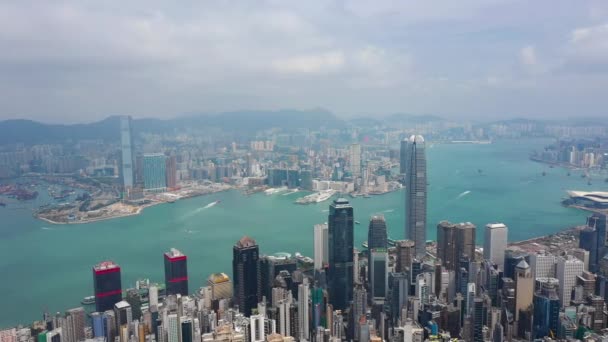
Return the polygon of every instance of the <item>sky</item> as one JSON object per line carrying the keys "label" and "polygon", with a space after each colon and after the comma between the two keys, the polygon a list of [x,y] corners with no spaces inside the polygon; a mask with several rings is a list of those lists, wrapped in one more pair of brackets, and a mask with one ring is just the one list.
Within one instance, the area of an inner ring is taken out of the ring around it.
{"label": "sky", "polygon": [[138,117],[168,118],[193,113],[291,108],[300,109],[323,107],[343,117],[382,116],[393,113],[432,114],[455,120],[524,117],[541,119],[608,116],[608,1],[508,0],[409,1],[405,0],[301,1],[272,0],[178,1],[137,0],[71,1],[18,1],[0,1],[0,120],[22,118],[59,123],[96,121],[110,115],[129,114]]}

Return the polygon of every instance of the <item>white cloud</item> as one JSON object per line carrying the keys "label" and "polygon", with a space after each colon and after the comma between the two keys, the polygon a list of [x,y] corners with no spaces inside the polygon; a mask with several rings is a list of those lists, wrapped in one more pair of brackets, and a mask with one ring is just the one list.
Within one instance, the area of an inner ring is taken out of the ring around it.
{"label": "white cloud", "polygon": [[305,74],[310,73],[331,72],[339,70],[343,67],[345,62],[343,53],[340,51],[332,51],[324,53],[312,55],[305,55],[285,58],[283,59],[278,59],[272,62],[272,65],[275,70],[282,73],[303,73]]}
{"label": "white cloud", "polygon": [[534,66],[538,63],[535,48],[532,46],[528,45],[520,50],[520,60],[523,65],[530,67],[530,66]]}

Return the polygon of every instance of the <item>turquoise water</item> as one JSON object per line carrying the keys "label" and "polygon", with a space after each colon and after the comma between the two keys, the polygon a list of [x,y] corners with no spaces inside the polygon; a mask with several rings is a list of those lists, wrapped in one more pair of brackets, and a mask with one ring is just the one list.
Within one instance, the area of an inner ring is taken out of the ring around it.
{"label": "turquoise water", "polygon": [[[0,314],[0,328],[41,318],[43,310],[55,312],[78,306],[82,297],[93,294],[91,268],[96,262],[106,259],[114,260],[122,266],[123,287],[133,284],[137,278],[147,277],[154,281],[163,281],[163,253],[171,247],[179,248],[189,256],[190,289],[195,289],[205,284],[207,276],[213,272],[231,273],[231,251],[233,244],[245,233],[256,239],[263,253],[296,252],[312,256],[313,246],[313,224],[326,222],[328,202],[304,206],[292,204],[302,193],[285,196],[258,194],[246,197],[235,190],[147,208],[142,215],[82,225],[51,225],[31,217],[31,210],[0,208],[0,292],[3,296]],[[543,146],[548,141],[529,140],[497,142],[491,145],[434,145],[428,149],[429,177],[429,216],[428,239],[434,239],[436,222],[445,219],[458,222],[470,221],[481,227],[489,222],[502,221],[510,227],[509,240],[518,240],[551,233],[570,226],[584,223],[585,213],[560,206],[560,201],[567,189],[608,190],[608,184],[597,178],[590,187],[577,171],[568,176],[566,170],[559,168],[552,169],[528,160],[528,153]],[[355,217],[362,225],[355,225],[357,245],[366,239],[368,218],[375,213],[384,213],[391,238],[403,238],[403,191],[375,197],[350,199],[354,207]],[[222,200],[218,205],[203,210],[205,205],[216,200]],[[477,229],[478,243],[482,241],[484,229]],[[547,176],[540,175],[545,169]]]}

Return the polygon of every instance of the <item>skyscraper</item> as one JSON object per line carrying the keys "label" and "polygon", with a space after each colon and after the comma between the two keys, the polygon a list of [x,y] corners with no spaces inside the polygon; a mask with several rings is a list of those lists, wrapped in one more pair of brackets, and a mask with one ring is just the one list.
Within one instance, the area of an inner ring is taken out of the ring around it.
{"label": "skyscraper", "polygon": [[85,328],[87,320],[85,310],[81,307],[77,308],[71,309],[66,312],[66,326],[63,331],[66,342],[77,342],[85,340]]}
{"label": "skyscraper", "polygon": [[352,299],[353,283],[353,261],[354,229],[353,208],[346,199],[340,198],[331,203],[328,218],[329,269],[327,273],[330,302],[335,310],[345,310]]}
{"label": "skyscraper", "polygon": [[318,270],[323,268],[327,264],[328,260],[328,224],[318,224],[314,226],[314,267]]}
{"label": "skyscraper", "polygon": [[504,251],[507,246],[507,240],[508,230],[507,226],[501,223],[494,223],[492,224],[487,224],[486,227],[484,237],[484,259],[489,260],[498,266],[499,270],[504,271]]}
{"label": "skyscraper", "polygon": [[143,158],[144,178],[144,184],[145,190],[153,192],[161,192],[166,190],[166,156],[161,153],[156,153],[154,154],[144,154]]}
{"label": "skyscraper", "polygon": [[551,331],[554,335],[557,331],[559,324],[560,301],[556,290],[559,288],[559,280],[552,278],[548,278],[548,281],[543,283],[540,289],[535,293],[533,302],[534,312],[534,338],[541,338],[545,336],[549,336]]}
{"label": "skyscraper", "polygon": [[171,155],[166,157],[166,187],[169,189],[173,189],[177,188],[177,164],[176,157],[175,155]]}
{"label": "skyscraper", "polygon": [[388,289],[388,270],[387,231],[386,222],[383,216],[379,215],[375,215],[370,220],[368,232],[369,267],[369,283],[371,291],[371,298],[377,301],[383,301],[386,297]]}
{"label": "skyscraper", "polygon": [[233,268],[234,302],[238,305],[240,310],[247,316],[251,316],[251,310],[256,307],[261,298],[261,281],[259,255],[259,248],[254,239],[244,235],[233,247]]}
{"label": "skyscraper", "polygon": [[350,146],[350,152],[349,150],[350,158],[350,167],[353,177],[357,177],[361,175],[361,145],[359,144],[353,144],[351,145]]}
{"label": "skyscraper", "polygon": [[525,310],[531,305],[533,301],[534,285],[534,281],[530,267],[528,263],[524,259],[516,266],[515,273],[515,321],[519,320],[520,311]]}
{"label": "skyscraper", "polygon": [[375,215],[370,219],[368,231],[368,248],[370,251],[377,248],[386,249],[387,247],[387,231],[386,222],[384,216],[380,215]]}
{"label": "skyscraper", "polygon": [[112,261],[105,261],[98,264],[93,267],[94,287],[96,310],[98,312],[103,312],[107,310],[113,310],[114,304],[122,300],[122,292],[120,267]]}
{"label": "skyscraper", "polygon": [[405,204],[406,208],[405,215],[405,233],[408,239],[415,241],[416,256],[420,258],[426,254],[426,236],[427,194],[427,172],[424,137],[412,135],[409,139],[406,156],[406,199]]}
{"label": "skyscraper", "polygon": [[442,221],[437,226],[437,257],[440,259],[447,270],[454,271],[458,269],[460,259],[465,258],[472,260],[475,258],[475,236],[476,226],[469,222],[456,224],[446,221]]}
{"label": "skyscraper", "polygon": [[132,137],[131,120],[131,116],[121,116],[120,119],[121,143],[121,152],[122,162],[121,160],[122,167],[121,167],[123,191],[123,196],[129,197],[128,196],[134,184],[134,171],[133,167],[134,163],[134,159]]}
{"label": "skyscraper", "polygon": [[400,144],[400,174],[404,176],[407,172],[407,158],[408,144],[409,140],[407,139],[403,139]]}
{"label": "skyscraper", "polygon": [[396,259],[396,267],[395,272],[405,272],[411,268],[412,261],[415,257],[415,245],[414,241],[410,240],[398,240],[396,243],[397,254]]}
{"label": "skyscraper", "polygon": [[167,295],[175,294],[188,295],[188,281],[187,260],[187,256],[180,251],[172,247],[169,252],[164,253],[165,281]]}
{"label": "skyscraper", "polygon": [[567,255],[567,256],[557,258],[556,276],[559,281],[559,294],[561,306],[569,306],[571,301],[571,293],[573,288],[576,284],[578,276],[582,275],[584,268],[584,263],[575,257]]}
{"label": "skyscraper", "polygon": [[298,319],[299,341],[305,341],[309,340],[310,336],[310,312],[309,307],[310,291],[308,281],[305,277],[302,284],[298,285]]}
{"label": "skyscraper", "polygon": [[587,227],[580,231],[579,247],[585,250],[589,251],[589,270],[596,273],[599,269],[599,262],[604,256],[606,252],[606,215],[594,214],[587,219]]}

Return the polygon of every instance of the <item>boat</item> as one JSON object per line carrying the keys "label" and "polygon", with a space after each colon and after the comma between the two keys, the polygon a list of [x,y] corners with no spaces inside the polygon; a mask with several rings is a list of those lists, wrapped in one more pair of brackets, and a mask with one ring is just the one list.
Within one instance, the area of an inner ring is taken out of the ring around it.
{"label": "boat", "polygon": [[569,172],[568,171],[567,176],[571,176],[571,173]]}
{"label": "boat", "polygon": [[215,201],[210,203],[202,207],[205,208],[209,208],[214,206],[222,202],[220,201],[222,200],[217,200]]}
{"label": "boat", "polygon": [[332,197],[335,193],[335,191],[333,190],[325,190],[319,192],[308,195],[304,197],[298,198],[296,201],[297,204],[302,204],[319,203],[327,200]]}
{"label": "boat", "polygon": [[354,220],[355,224],[360,224],[360,222],[359,221],[355,221]]}
{"label": "boat", "polygon": [[81,304],[86,305],[90,305],[95,304],[95,296],[87,296],[86,298],[85,296],[81,302]]}

